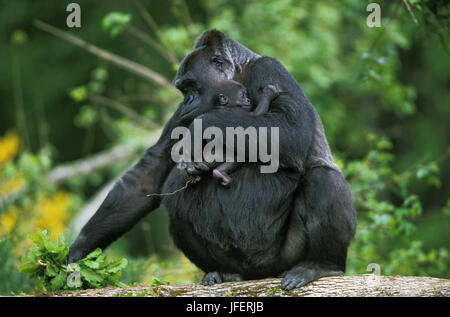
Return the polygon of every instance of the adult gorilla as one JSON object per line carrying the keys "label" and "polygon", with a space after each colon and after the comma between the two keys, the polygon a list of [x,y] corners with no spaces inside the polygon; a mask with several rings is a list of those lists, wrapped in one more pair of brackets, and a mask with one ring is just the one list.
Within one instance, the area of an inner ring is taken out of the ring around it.
{"label": "adult gorilla", "polygon": [[[350,190],[339,168],[334,164],[319,116],[291,75],[274,59],[261,57],[219,31],[211,30],[203,33],[198,39],[193,51],[186,56],[179,68],[175,84],[185,95],[185,99],[166,126],[157,144],[148,149],[141,161],[118,181],[96,213],[84,227],[69,251],[69,263],[78,260],[96,247],[104,248],[133,226],[137,221],[160,204],[161,200],[158,196],[146,197],[148,193],[172,192],[186,184],[183,175],[202,175],[202,180],[184,190],[162,199],[170,215],[170,231],[176,245],[199,267],[206,273],[202,283],[209,284],[244,279],[283,276],[281,288],[288,289],[301,286],[322,276],[344,274],[347,250],[355,231],[356,219]],[[173,128],[180,125],[192,126],[191,122],[194,117],[202,118],[203,129],[214,126],[225,132],[225,127],[279,127],[280,169],[274,174],[261,174],[258,163],[244,163],[233,173],[233,186],[224,188],[207,172],[211,166],[203,162],[182,164],[177,168],[169,157],[174,140],[169,139]],[[259,117],[223,109],[208,109],[206,98],[209,88],[225,79],[232,79],[243,83],[248,89],[254,104],[258,103],[259,90],[268,85],[277,85],[283,93],[272,102],[269,112]]]}

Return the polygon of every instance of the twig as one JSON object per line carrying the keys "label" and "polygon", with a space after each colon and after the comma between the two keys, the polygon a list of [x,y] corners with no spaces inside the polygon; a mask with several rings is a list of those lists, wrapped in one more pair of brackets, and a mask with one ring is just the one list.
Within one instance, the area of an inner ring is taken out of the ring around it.
{"label": "twig", "polygon": [[127,25],[127,30],[130,34],[139,39],[154,49],[158,52],[167,60],[172,64],[175,64],[180,63],[179,62],[175,56],[170,52],[163,47],[147,34],[135,27],[131,25]]}
{"label": "twig", "polygon": [[192,182],[192,184],[197,182],[201,180],[201,176],[196,176],[195,178],[191,178],[187,180],[184,186],[172,192],[168,193],[157,193],[149,194],[145,195],[148,197],[155,196],[168,196],[173,195],[183,190],[185,190]]}
{"label": "twig", "polygon": [[87,175],[99,169],[113,164],[117,162],[126,160],[135,156],[138,146],[134,144],[128,144],[124,145],[120,145],[106,151],[94,155],[90,157],[81,159],[74,162],[62,165],[55,168],[48,173],[47,176],[48,181],[53,184],[57,184],[74,177],[82,175]]}
{"label": "twig", "polygon": [[405,5],[413,20],[415,24],[419,25],[419,24],[413,12],[412,11],[410,6],[408,2],[406,1],[408,0],[403,0],[403,2]]}
{"label": "twig", "polygon": [[179,93],[178,91],[168,80],[158,73],[144,66],[112,53],[91,44],[80,38],[65,31],[59,29],[39,20],[35,20],[33,23],[36,27],[55,36],[68,41],[86,50],[91,53],[115,64],[126,70],[130,71],[154,82],[159,85],[170,89],[175,92]]}
{"label": "twig", "polygon": [[12,47],[12,81],[13,89],[14,105],[16,109],[16,115],[17,125],[20,131],[21,136],[23,140],[24,147],[30,149],[31,145],[28,133],[26,118],[24,107],[23,92],[21,80],[21,73],[19,55],[19,49]]}
{"label": "twig", "polygon": [[190,13],[185,1],[183,0],[179,0],[182,12],[181,16],[182,16],[184,23],[187,28],[188,32],[191,35],[189,36],[195,37],[195,31],[193,25],[193,21],[191,17]]}
{"label": "twig", "polygon": [[93,94],[89,94],[88,98],[95,103],[109,107],[114,109],[133,120],[137,123],[145,127],[150,128],[158,128],[161,126],[156,123],[140,115],[126,106],[119,102],[101,95]]}
{"label": "twig", "polygon": [[170,53],[177,61],[179,64],[179,60],[175,57],[175,53],[172,51],[170,46],[162,35],[157,24],[151,15],[145,7],[137,0],[133,0],[134,5],[135,5],[142,17],[150,28],[155,34],[159,40]]}

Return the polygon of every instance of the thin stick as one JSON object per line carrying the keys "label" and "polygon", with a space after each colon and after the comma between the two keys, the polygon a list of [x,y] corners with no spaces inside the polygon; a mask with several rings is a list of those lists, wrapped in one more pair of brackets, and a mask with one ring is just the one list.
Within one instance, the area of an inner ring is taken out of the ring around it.
{"label": "thin stick", "polygon": [[24,107],[23,91],[22,87],[21,78],[21,72],[19,56],[19,49],[12,47],[12,77],[13,91],[14,105],[16,109],[16,117],[17,125],[19,128],[21,138],[25,148],[29,150],[31,149],[31,144],[28,132],[27,126],[27,122]]}
{"label": "thin stick", "polygon": [[155,193],[146,195],[147,197],[156,196],[168,196],[173,195],[181,191],[186,189],[191,183],[195,183],[201,180],[201,176],[197,176],[194,178],[188,179],[183,187],[182,187],[178,189],[173,192],[169,193]]}
{"label": "thin stick", "polygon": [[408,2],[406,1],[408,0],[403,0],[403,4],[404,3],[412,18],[415,23],[416,24],[418,25],[419,24],[413,12],[412,11],[410,6]]}
{"label": "thin stick", "polygon": [[160,125],[140,115],[128,107],[119,102],[101,95],[93,94],[89,94],[89,99],[96,103],[112,108],[133,120],[138,124],[148,128],[160,128]]}
{"label": "thin stick", "polygon": [[190,36],[193,37],[196,35],[194,29],[193,21],[190,14],[188,7],[185,1],[184,0],[180,0],[179,2],[182,12],[181,17],[182,15],[182,19],[187,29]]}
{"label": "thin stick", "polygon": [[168,51],[177,61],[178,64],[179,62],[175,53],[171,48],[171,47],[167,42],[164,37],[161,33],[157,24],[153,18],[150,13],[138,0],[134,0],[133,2],[134,4],[137,8],[142,17],[155,34],[159,40]]}
{"label": "thin stick", "polygon": [[86,50],[91,53],[115,64],[126,70],[130,71],[154,82],[161,86],[168,88],[175,92],[179,93],[175,86],[164,77],[158,73],[144,66],[112,53],[87,42],[84,40],[70,33],[57,28],[39,20],[35,20],[33,23],[36,27],[55,36],[68,41]]}
{"label": "thin stick", "polygon": [[158,43],[155,40],[145,33],[132,25],[129,25],[127,28],[128,32],[135,37],[139,39],[157,51],[162,56],[168,61],[172,64],[178,64],[179,62],[177,58],[169,51],[167,50]]}

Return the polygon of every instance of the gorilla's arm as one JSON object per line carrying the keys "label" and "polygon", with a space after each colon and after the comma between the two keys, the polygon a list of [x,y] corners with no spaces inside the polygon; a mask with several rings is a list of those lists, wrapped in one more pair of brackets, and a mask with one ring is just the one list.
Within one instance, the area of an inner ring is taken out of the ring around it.
{"label": "gorilla's arm", "polygon": [[171,132],[179,123],[179,115],[181,106],[166,125],[158,142],[147,150],[141,160],[130,170],[125,173],[116,183],[94,215],[82,229],[76,240],[70,247],[68,261],[72,263],[82,258],[97,247],[104,248],[132,228],[134,224],[151,211],[157,208],[160,204],[160,197],[156,196],[146,197],[152,193],[160,193],[163,183],[174,164],[170,156],[170,148],[172,141],[170,136]]}
{"label": "gorilla's arm", "polygon": [[[263,127],[267,127],[267,147],[270,153],[272,146],[278,145],[279,151],[280,167],[285,167],[292,168],[301,172],[304,168],[304,162],[307,156],[312,140],[313,124],[310,114],[305,106],[297,104],[288,94],[282,93],[275,99],[271,105],[271,109],[276,108],[265,114],[258,116],[253,116],[249,113],[233,111],[228,109],[219,109],[199,116],[198,119],[202,119],[202,131],[204,131],[209,127],[218,127],[222,132],[224,144],[227,143],[226,127],[242,127],[244,130],[252,127],[256,128],[257,136],[258,140],[260,132],[259,128]],[[277,127],[279,131],[279,139],[275,140],[278,144],[271,144],[271,127]],[[197,163],[187,164],[188,174],[199,174],[204,172],[204,170],[199,170],[191,171],[188,169],[196,168]],[[246,156],[245,161],[248,162],[249,148],[249,142],[245,142],[245,152]],[[192,136],[194,134],[195,122],[192,122],[189,128]],[[208,167],[216,167],[219,163],[211,163]],[[259,150],[258,152],[258,161],[259,159]]]}
{"label": "gorilla's arm", "polygon": [[[262,57],[254,60],[247,67],[244,83],[250,93],[250,98],[258,104],[262,101],[264,88],[270,86],[276,87],[280,92],[277,98],[272,101],[268,112],[259,116],[254,116],[250,113],[225,109],[220,109],[208,112],[197,118],[202,120],[202,130],[215,126],[221,130],[225,142],[227,144],[226,127],[256,128],[258,140],[261,132],[259,128],[267,127],[267,149],[271,150],[272,146],[278,145],[280,166],[294,169],[300,172],[304,171],[304,163],[307,157],[312,141],[315,126],[313,113],[314,109],[295,80],[277,59]],[[189,163],[179,168],[190,174],[200,174],[205,172],[198,168],[196,163]],[[275,140],[278,144],[271,144],[271,127],[278,127],[279,139]],[[245,161],[248,162],[249,149],[247,141],[245,147]],[[194,135],[195,121],[190,126],[191,135]],[[215,167],[217,164],[208,164],[209,167]],[[258,161],[260,159],[258,150]],[[262,145],[258,141],[258,146]]]}

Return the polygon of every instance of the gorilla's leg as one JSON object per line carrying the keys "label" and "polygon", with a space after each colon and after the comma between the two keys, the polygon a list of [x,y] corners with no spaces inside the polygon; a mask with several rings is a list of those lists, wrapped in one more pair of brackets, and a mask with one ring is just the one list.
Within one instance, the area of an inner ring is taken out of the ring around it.
{"label": "gorilla's leg", "polygon": [[[302,221],[302,226],[298,226],[303,232],[297,233],[300,238],[306,237],[304,250],[297,250],[302,254],[297,264],[283,274],[282,288],[288,290],[302,286],[323,276],[338,275],[344,274],[346,261],[347,249],[354,235],[356,226],[356,218],[351,193],[343,175],[339,172],[327,167],[315,167],[305,175],[303,186],[298,189],[303,192],[297,197],[293,212],[297,213]],[[287,239],[296,239],[294,235],[290,235]],[[293,241],[285,241],[289,244],[297,244]]]}
{"label": "gorilla's leg", "polygon": [[218,262],[215,256],[215,253],[205,246],[204,241],[193,231],[192,226],[179,219],[177,219],[170,222],[170,232],[177,247],[183,250],[184,254],[201,269],[206,272],[204,277],[201,282],[204,285],[210,285],[224,282],[235,281],[239,281],[243,279],[241,275],[237,273],[225,273],[221,271],[223,263]]}

